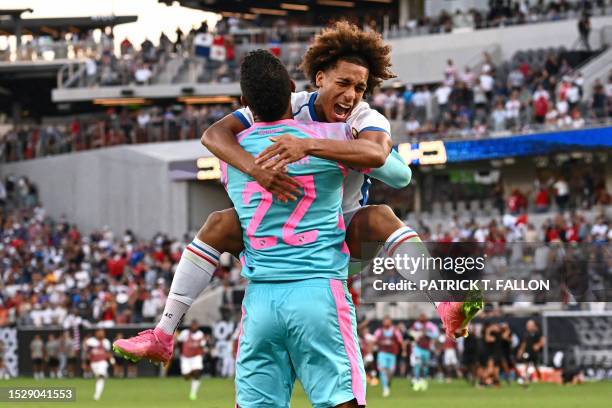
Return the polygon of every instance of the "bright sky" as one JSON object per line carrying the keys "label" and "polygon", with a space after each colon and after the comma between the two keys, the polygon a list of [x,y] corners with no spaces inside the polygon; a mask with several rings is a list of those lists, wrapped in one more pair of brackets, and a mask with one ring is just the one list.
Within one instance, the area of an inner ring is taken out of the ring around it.
{"label": "bright sky", "polygon": [[31,13],[23,13],[22,18],[64,17],[100,16],[119,15],[138,15],[138,22],[115,26],[115,41],[120,42],[124,37],[128,37],[137,46],[147,37],[156,44],[162,31],[172,40],[176,38],[175,31],[178,26],[185,32],[189,31],[192,27],[198,27],[202,21],[207,20],[209,26],[213,26],[220,17],[215,14],[178,6],[176,2],[170,7],[155,0],[0,0],[0,9],[30,8],[35,11]]}

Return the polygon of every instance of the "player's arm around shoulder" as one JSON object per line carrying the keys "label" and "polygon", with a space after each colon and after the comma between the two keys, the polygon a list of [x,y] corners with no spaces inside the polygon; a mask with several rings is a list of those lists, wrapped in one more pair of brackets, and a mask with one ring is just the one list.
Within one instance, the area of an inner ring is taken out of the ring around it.
{"label": "player's arm around shoulder", "polygon": [[239,143],[237,139],[238,134],[248,128],[251,123],[233,113],[226,116],[209,127],[203,134],[201,138],[201,143],[213,154],[218,158],[240,171],[252,177],[264,188],[273,194],[282,201],[295,200],[299,184],[294,180],[281,171],[269,169],[265,169],[255,163],[254,157],[244,149]]}
{"label": "player's arm around shoulder", "polygon": [[[388,154],[387,148],[367,138],[361,139],[354,139],[351,134],[350,126],[346,125],[336,127],[339,133],[332,138],[299,138],[286,134],[269,139],[274,143],[259,154],[256,159],[256,164],[260,164],[265,168],[272,168],[278,170],[307,156],[312,156],[341,163],[347,166],[366,168],[375,168],[383,165]],[[348,137],[344,134],[348,132]]]}

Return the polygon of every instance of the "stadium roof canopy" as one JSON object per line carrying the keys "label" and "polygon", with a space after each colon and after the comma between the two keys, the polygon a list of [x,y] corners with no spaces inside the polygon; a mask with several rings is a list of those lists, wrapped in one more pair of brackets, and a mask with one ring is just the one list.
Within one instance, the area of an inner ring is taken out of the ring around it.
{"label": "stadium roof canopy", "polygon": [[[238,13],[248,15],[289,16],[302,16],[315,15],[320,13],[339,12],[355,9],[361,11],[374,10],[392,6],[397,7],[398,0],[177,0],[181,6],[207,11],[229,15],[232,13]],[[160,0],[158,1],[167,4],[172,4],[176,0]]]}
{"label": "stadium roof canopy", "polygon": [[6,10],[0,9],[0,35],[15,35],[19,30],[22,35],[54,35],[62,31],[78,32],[118,25],[137,21],[138,16],[95,16],[73,17],[49,18],[20,18],[21,13],[28,11],[32,11],[31,9],[13,10]]}

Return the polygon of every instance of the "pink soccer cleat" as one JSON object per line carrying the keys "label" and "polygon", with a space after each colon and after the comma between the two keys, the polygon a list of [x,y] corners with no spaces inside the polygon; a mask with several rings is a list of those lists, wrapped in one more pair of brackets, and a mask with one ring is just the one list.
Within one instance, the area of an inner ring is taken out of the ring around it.
{"label": "pink soccer cleat", "polygon": [[155,363],[159,363],[168,364],[172,356],[173,350],[173,337],[160,331],[150,329],[141,332],[136,336],[129,338],[116,340],[113,344],[113,351],[121,357],[136,363],[143,358]]}
{"label": "pink soccer cleat", "polygon": [[481,292],[479,292],[469,294],[465,302],[442,302],[438,305],[437,310],[444,327],[446,335],[454,339],[461,337],[467,337],[468,333],[468,323],[485,307]]}

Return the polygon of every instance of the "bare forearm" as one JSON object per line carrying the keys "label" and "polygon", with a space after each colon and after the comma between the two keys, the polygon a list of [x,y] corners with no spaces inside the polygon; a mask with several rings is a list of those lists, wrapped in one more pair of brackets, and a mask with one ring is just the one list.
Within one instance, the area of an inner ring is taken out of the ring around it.
{"label": "bare forearm", "polygon": [[376,168],[383,165],[388,154],[382,146],[368,140],[364,140],[360,139],[348,141],[343,141],[323,139],[308,139],[307,154],[325,159],[342,163],[348,166],[368,168]]}
{"label": "bare forearm", "polygon": [[296,181],[281,171],[274,171],[270,169],[263,169],[259,166],[255,164],[255,159],[251,154],[244,150],[237,140],[237,135],[246,128],[234,115],[227,115],[208,129],[202,136],[201,143],[211,151],[216,157],[242,172],[252,177],[264,188],[280,200],[285,202],[288,200],[295,200],[299,185]]}

